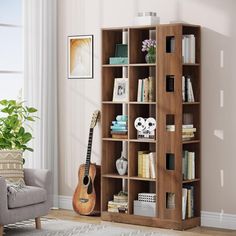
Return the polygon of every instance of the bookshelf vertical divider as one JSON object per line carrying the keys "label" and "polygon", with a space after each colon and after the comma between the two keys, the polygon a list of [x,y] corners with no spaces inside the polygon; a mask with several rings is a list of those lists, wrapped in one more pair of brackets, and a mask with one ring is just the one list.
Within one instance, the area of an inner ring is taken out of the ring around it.
{"label": "bookshelf vertical divider", "polygon": [[[111,28],[102,29],[102,111],[102,135],[101,188],[101,216],[102,220],[182,230],[200,225],[200,211],[201,207],[200,192],[201,157],[200,140],[200,113],[201,109],[200,92],[201,85],[200,39],[200,26],[187,24],[162,24],[154,26],[150,26]],[[156,179],[138,177],[138,153],[141,149],[156,153]],[[134,215],[134,200],[138,200],[138,193],[156,193],[156,212],[155,217]],[[134,126],[134,120],[138,117],[154,117],[158,123],[155,132],[155,140],[145,140],[137,139],[137,132]],[[149,102],[137,102],[138,80],[153,76],[155,80],[155,101]],[[115,78],[123,78],[124,66],[128,72],[129,100],[125,102],[113,102],[113,89]],[[127,182],[128,202],[128,213],[108,212],[108,202],[113,200],[113,196],[123,190],[123,182]],[[128,117],[128,138],[111,138],[110,127],[116,116],[124,113],[125,107]],[[109,64],[109,58],[114,57],[116,45],[123,43],[122,39],[124,30],[128,35],[128,64],[114,65]],[[184,35],[195,35],[195,63],[184,63],[182,54],[183,48],[182,40]],[[157,46],[156,51],[156,63],[146,63],[144,54],[141,50],[143,40],[148,39],[151,35],[156,35]],[[195,157],[194,168],[194,179],[183,179],[183,156],[185,152],[194,153]],[[191,193],[192,205],[187,208],[193,214],[182,220],[182,188],[189,189],[194,189]],[[195,100],[191,102],[183,102],[182,90],[183,86],[182,76],[190,76]],[[117,173],[116,166],[116,160],[120,157],[124,144],[127,148],[128,173],[122,176]],[[197,129],[193,138],[183,140],[183,125],[190,125]],[[168,131],[167,126],[174,126],[174,131]],[[168,90],[169,81],[171,81],[173,90]],[[170,197],[173,204],[169,205]]]}

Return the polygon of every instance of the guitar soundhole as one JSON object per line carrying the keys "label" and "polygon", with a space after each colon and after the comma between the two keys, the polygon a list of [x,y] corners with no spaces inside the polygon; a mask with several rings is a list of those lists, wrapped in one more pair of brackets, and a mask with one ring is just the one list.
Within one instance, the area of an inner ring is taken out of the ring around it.
{"label": "guitar soundhole", "polygon": [[85,175],[87,176],[84,176],[83,180],[83,184],[86,186],[89,184],[90,180],[89,176]]}

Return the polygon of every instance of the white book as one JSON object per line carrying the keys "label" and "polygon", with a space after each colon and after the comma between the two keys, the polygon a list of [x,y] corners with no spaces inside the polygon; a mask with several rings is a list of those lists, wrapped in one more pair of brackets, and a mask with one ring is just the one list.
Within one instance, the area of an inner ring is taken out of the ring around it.
{"label": "white book", "polygon": [[186,219],[186,215],[187,201],[187,189],[186,188],[182,188],[182,220]]}
{"label": "white book", "polygon": [[156,178],[156,154],[155,152],[151,152],[150,154],[149,152],[149,163],[150,169],[149,167],[150,171],[150,177],[154,179]]}
{"label": "white book", "polygon": [[141,102],[142,100],[142,88],[143,80],[141,79],[138,80],[138,85],[137,98],[137,102]]}
{"label": "white book", "polygon": [[190,39],[188,35],[185,35],[185,62],[183,63],[189,63],[190,61]]}
{"label": "white book", "polygon": [[190,56],[189,60],[191,60],[188,62],[192,63],[195,63],[195,37],[192,33],[191,35],[189,35],[190,50]]}
{"label": "white book", "polygon": [[185,63],[185,36],[183,36],[182,39],[182,62]]}
{"label": "white book", "polygon": [[188,101],[186,102],[192,102],[192,97],[190,89],[191,84],[190,86],[191,82],[191,81],[190,77],[187,77],[187,87]]}
{"label": "white book", "polygon": [[182,101],[185,102],[185,76],[182,76]]}

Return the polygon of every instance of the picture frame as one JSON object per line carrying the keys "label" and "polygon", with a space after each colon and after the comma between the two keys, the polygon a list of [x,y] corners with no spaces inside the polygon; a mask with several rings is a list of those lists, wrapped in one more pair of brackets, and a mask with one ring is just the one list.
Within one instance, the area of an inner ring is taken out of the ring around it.
{"label": "picture frame", "polygon": [[128,102],[129,94],[128,78],[115,78],[114,80],[113,97],[113,102]]}
{"label": "picture frame", "polygon": [[68,79],[92,79],[93,77],[93,63],[94,65],[93,58],[93,35],[77,35],[73,36],[68,36],[67,49],[68,54],[67,67]]}

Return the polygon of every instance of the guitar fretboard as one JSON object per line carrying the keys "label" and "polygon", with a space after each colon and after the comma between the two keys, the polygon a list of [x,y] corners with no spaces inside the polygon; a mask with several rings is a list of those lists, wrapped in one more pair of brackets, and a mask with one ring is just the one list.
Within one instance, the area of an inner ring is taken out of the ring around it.
{"label": "guitar fretboard", "polygon": [[88,143],[87,152],[86,160],[85,169],[85,175],[89,175],[90,162],[91,156],[92,147],[93,133],[93,128],[90,128],[89,135]]}

